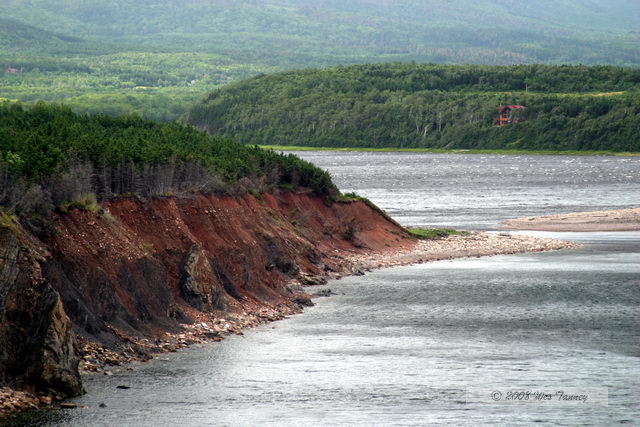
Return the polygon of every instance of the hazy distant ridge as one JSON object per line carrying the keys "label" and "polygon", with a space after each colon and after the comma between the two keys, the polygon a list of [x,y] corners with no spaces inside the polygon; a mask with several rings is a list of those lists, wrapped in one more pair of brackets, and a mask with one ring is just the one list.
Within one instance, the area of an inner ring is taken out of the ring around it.
{"label": "hazy distant ridge", "polygon": [[640,63],[637,46],[640,41],[640,4],[634,0],[611,0],[605,5],[586,0],[542,0],[538,1],[490,0],[444,2],[432,0],[410,0],[394,2],[383,0],[336,1],[332,0],[240,0],[231,2],[226,0],[153,0],[149,1],[11,0],[0,11],[6,16],[47,30],[95,40],[150,46],[164,49],[215,52],[270,63],[279,61],[285,65],[320,65],[324,63],[365,62],[375,58],[440,62],[500,64],[529,62]]}

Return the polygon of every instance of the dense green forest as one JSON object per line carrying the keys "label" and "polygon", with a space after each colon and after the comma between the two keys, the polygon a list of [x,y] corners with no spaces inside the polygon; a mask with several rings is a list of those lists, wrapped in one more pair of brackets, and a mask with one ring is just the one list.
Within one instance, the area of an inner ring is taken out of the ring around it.
{"label": "dense green forest", "polygon": [[[572,63],[640,66],[640,4],[634,0],[609,0],[606,6],[585,0],[539,0],[535,4],[521,0],[463,0],[455,2],[416,0],[393,2],[386,0],[356,0],[342,3],[334,0],[185,0],[115,0],[107,3],[94,0],[6,0],[0,3],[0,97],[32,104],[39,100],[64,102],[78,112],[137,113],[147,118],[167,122],[176,120],[207,93],[225,84],[260,74],[300,68],[389,61],[461,64]],[[17,73],[3,72],[11,66]]]}
{"label": "dense green forest", "polygon": [[67,203],[94,197],[103,199],[114,196],[135,194],[144,197],[160,195],[174,195],[192,192],[220,192],[233,194],[245,191],[264,191],[274,187],[292,188],[302,186],[330,199],[336,197],[338,193],[328,173],[293,155],[286,155],[254,147],[244,146],[227,139],[211,136],[196,129],[178,124],[158,124],[135,115],[117,117],[77,114],[66,107],[40,103],[31,108],[5,103],[0,106],[0,205],[12,211],[21,213],[46,210]]}
{"label": "dense green forest", "polygon": [[[247,144],[347,147],[408,147],[553,150],[583,150],[640,151],[640,70],[605,66],[546,66],[542,65],[502,66],[456,66],[401,64],[377,64],[304,70],[261,76],[227,86],[213,92],[185,116],[188,122],[209,132],[230,137]],[[496,122],[499,106],[521,104],[527,108],[518,112],[518,123],[497,127]]]}

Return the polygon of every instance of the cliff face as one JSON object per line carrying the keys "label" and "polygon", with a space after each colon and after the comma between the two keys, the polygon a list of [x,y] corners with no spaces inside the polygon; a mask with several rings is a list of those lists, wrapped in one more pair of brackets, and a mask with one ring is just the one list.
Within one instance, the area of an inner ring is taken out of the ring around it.
{"label": "cliff face", "polygon": [[[31,247],[41,247],[39,252],[18,244],[16,235],[5,231],[0,242],[2,257],[0,307],[2,319],[20,318],[0,325],[0,343],[9,343],[1,349],[0,379],[5,383],[22,375],[25,384],[33,384],[35,377],[47,384],[54,384],[72,394],[80,391],[75,359],[67,314],[72,321],[75,332],[84,338],[111,347],[119,346],[130,337],[153,338],[166,331],[178,331],[181,325],[198,319],[198,313],[244,313],[267,307],[293,306],[301,291],[295,284],[308,284],[328,272],[344,272],[352,268],[340,256],[347,252],[374,252],[410,246],[412,242],[401,229],[362,202],[324,204],[322,199],[303,193],[283,192],[261,196],[228,197],[197,195],[187,199],[166,198],[143,202],[133,199],[122,199],[108,202],[103,213],[75,210],[54,217],[54,231],[40,241],[30,243]],[[39,364],[22,357],[35,347],[42,360],[58,360],[33,374],[29,369]]]}
{"label": "cliff face", "polygon": [[35,242],[24,235],[17,225],[12,225],[0,227],[0,383],[7,384],[32,391],[46,392],[53,391],[69,396],[80,394],[82,390],[78,369],[78,360],[74,351],[74,337],[71,323],[64,311],[60,297],[43,274],[41,266],[47,262],[49,254]]}
{"label": "cliff face", "polygon": [[[113,328],[127,335],[152,335],[158,331],[176,329],[180,321],[189,321],[193,310],[208,311],[236,311],[265,304],[272,306],[289,303],[295,292],[285,285],[293,279],[346,269],[339,252],[346,251],[380,250],[391,244],[400,245],[409,243],[398,237],[402,232],[363,203],[338,203],[328,206],[318,197],[287,192],[277,195],[265,194],[261,201],[249,195],[241,198],[198,195],[188,199],[157,199],[145,204],[128,198],[106,204],[109,214],[101,216],[85,211],[74,211],[58,218],[56,230],[46,243],[54,258],[45,268],[47,275],[61,294],[67,312],[80,332],[91,338],[107,343],[111,340]],[[344,238],[349,226],[356,231],[350,242]]]}

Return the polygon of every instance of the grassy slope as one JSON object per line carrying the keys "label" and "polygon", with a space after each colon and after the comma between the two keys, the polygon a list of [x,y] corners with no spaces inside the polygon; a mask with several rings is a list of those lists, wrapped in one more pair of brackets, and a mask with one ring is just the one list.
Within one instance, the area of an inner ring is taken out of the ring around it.
{"label": "grassy slope", "polygon": [[471,233],[464,231],[460,231],[452,229],[436,229],[414,228],[407,228],[407,231],[414,237],[419,239],[428,240],[432,240],[437,239],[444,238],[455,235],[467,235]]}

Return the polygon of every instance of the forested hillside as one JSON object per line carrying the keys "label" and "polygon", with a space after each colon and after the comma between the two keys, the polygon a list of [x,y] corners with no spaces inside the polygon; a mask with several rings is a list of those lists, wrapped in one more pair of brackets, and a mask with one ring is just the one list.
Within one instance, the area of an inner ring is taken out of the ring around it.
{"label": "forested hillside", "polygon": [[[172,122],[183,114],[208,91],[221,85],[275,69],[261,65],[241,64],[223,55],[208,53],[174,52],[164,52],[160,49],[145,49],[138,46],[120,46],[108,41],[102,42],[87,40],[46,31],[11,20],[0,19],[0,99],[19,100],[25,103],[34,103],[39,100],[50,101],[63,101],[77,112],[104,113],[111,115],[137,113],[155,121]],[[16,69],[15,73],[6,72],[8,68]]]}
{"label": "forested hillside", "polygon": [[54,53],[57,51],[70,51],[75,49],[80,50],[84,45],[83,40],[77,38],[55,33],[49,32],[33,26],[10,20],[0,18],[0,47],[4,50],[14,51],[19,50],[32,50],[36,48],[41,51],[47,51]]}
{"label": "forested hillside", "polygon": [[31,213],[76,203],[84,204],[114,196],[135,194],[144,197],[181,194],[197,192],[214,192],[230,194],[240,191],[263,191],[275,187],[293,188],[300,186],[310,188],[317,194],[330,198],[338,194],[327,173],[293,155],[284,155],[254,147],[243,146],[223,138],[213,137],[189,127],[177,124],[161,125],[135,116],[111,117],[103,115],[77,115],[67,108],[53,105],[38,104],[32,108],[26,109],[16,104],[0,105],[0,206],[14,212]]}
{"label": "forested hillside", "polygon": [[[148,118],[167,122],[177,119],[205,94],[222,85],[259,74],[300,68],[390,61],[461,64],[572,63],[636,66],[640,65],[640,4],[634,0],[610,0],[604,5],[588,0],[544,0],[533,3],[523,0],[491,0],[444,2],[432,0],[356,0],[345,2],[330,0],[239,0],[231,2],[224,0],[140,0],[101,2],[94,0],[4,0],[0,8],[0,97],[30,103],[40,100],[65,102],[78,112],[138,113]],[[10,67],[20,71],[15,74],[3,72]]]}
{"label": "forested hillside", "polygon": [[637,61],[638,53],[629,43],[638,40],[640,6],[634,0],[609,0],[604,4],[582,0],[540,0],[534,4],[521,0],[461,0],[453,3],[433,0],[407,0],[396,2],[381,0],[356,0],[345,2],[330,0],[240,0],[231,2],[223,0],[178,0],[116,1],[106,2],[94,0],[6,0],[4,10],[5,16],[53,31],[76,35],[91,39],[183,50],[188,42],[189,51],[223,53],[286,66],[318,64],[322,60],[331,63],[383,56],[430,61],[436,60],[462,62],[503,63],[552,61],[608,62]]}
{"label": "forested hillside", "polygon": [[[248,144],[322,146],[337,147],[403,147],[572,150],[640,151],[640,70],[603,66],[455,66],[400,64],[378,64],[290,72],[257,77],[212,92],[203,102],[192,109],[186,118],[188,122],[212,133],[224,135]],[[498,127],[496,121],[500,105],[524,105],[510,125]]]}

